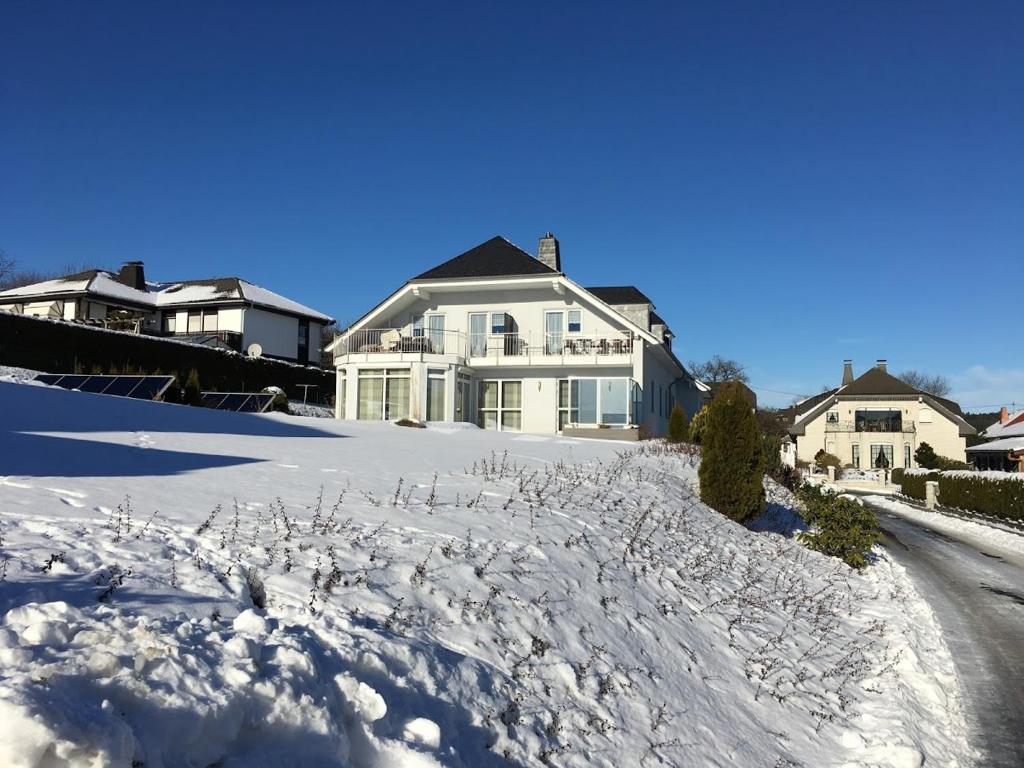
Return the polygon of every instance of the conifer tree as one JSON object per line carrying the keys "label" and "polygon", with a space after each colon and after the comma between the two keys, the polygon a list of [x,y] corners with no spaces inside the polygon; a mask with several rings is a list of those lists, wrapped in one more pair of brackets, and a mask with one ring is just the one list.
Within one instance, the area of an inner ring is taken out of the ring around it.
{"label": "conifer tree", "polygon": [[761,436],[755,415],[741,387],[734,382],[721,387],[708,409],[701,439],[702,453],[699,475],[701,500],[714,509],[738,522],[744,522],[758,516],[765,509],[765,493],[763,484],[764,464]]}
{"label": "conifer tree", "polygon": [[667,439],[669,443],[679,444],[686,441],[689,435],[689,427],[686,416],[682,408],[678,404],[674,404],[669,419]]}
{"label": "conifer tree", "polygon": [[185,384],[183,402],[188,405],[195,406],[202,406],[201,389],[197,370],[193,368],[190,372]]}

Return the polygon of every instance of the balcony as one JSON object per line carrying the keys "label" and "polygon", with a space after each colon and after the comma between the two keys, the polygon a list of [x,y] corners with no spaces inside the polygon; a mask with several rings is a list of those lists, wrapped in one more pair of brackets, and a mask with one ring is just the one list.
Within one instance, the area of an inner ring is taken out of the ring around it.
{"label": "balcony", "polygon": [[410,335],[406,330],[392,329],[360,329],[340,339],[335,350],[335,360],[346,362],[398,362],[436,358],[477,366],[545,366],[601,364],[608,365],[629,365],[635,342],[629,334],[591,335],[556,333],[541,333],[534,337],[531,333],[471,334],[455,331],[424,329],[421,335]]}
{"label": "balcony", "polygon": [[340,358],[345,358],[345,362],[371,361],[384,363],[437,358],[447,358],[446,362],[455,361],[464,362],[466,355],[466,335],[457,331],[427,330],[421,335],[409,335],[400,329],[388,328],[384,329],[359,329],[340,339],[334,351],[336,363]]}
{"label": "balcony", "polygon": [[597,364],[614,365],[629,365],[635,342],[629,334],[607,335],[591,335],[556,333],[540,333],[535,338],[532,334],[515,332],[502,334],[471,334],[468,340],[468,355],[470,366],[499,366],[544,365],[548,366]]}
{"label": "balcony", "polygon": [[832,422],[826,422],[825,433],[874,433],[885,434],[914,433],[916,430],[914,422],[904,420],[890,421],[877,422],[852,422],[848,421]]}

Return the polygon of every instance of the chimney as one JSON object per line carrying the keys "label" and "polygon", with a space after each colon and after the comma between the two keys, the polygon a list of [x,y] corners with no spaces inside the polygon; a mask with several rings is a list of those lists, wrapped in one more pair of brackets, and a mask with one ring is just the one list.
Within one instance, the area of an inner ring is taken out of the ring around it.
{"label": "chimney", "polygon": [[882,371],[883,373],[887,373],[887,359],[878,359],[876,365],[876,367]]}
{"label": "chimney", "polygon": [[1000,424],[1004,424],[1008,421],[1009,417],[1008,410],[1006,406],[1002,406],[1000,410],[999,416],[999,420]]}
{"label": "chimney", "polygon": [[123,284],[141,291],[146,291],[145,283],[144,266],[143,261],[131,261],[123,263],[119,271],[117,279]]}
{"label": "chimney", "polygon": [[561,272],[559,242],[550,231],[546,235],[539,239],[538,260],[557,272]]}
{"label": "chimney", "polygon": [[848,359],[844,360],[843,369],[842,385],[844,386],[854,382],[853,361]]}

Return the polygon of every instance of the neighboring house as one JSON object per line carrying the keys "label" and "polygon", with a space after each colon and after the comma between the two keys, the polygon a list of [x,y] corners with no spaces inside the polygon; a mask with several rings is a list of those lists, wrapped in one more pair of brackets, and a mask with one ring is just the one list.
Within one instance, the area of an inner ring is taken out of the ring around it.
{"label": "neighboring house", "polygon": [[117,274],[97,269],[0,292],[0,311],[57,319],[143,334],[170,337],[243,351],[257,343],[265,356],[320,365],[322,328],[333,321],[327,316],[261,287],[235,277],[163,283],[146,282],[143,262],[126,262]]}
{"label": "neighboring house", "polygon": [[376,420],[409,417],[422,420],[472,422],[489,429],[635,439],[641,424],[653,434],[664,434],[674,402],[692,415],[707,398],[707,387],[694,380],[672,352],[672,333],[647,296],[634,286],[583,288],[562,273],[559,242],[550,233],[541,239],[537,258],[499,236],[414,277],[335,339],[332,344],[338,376],[337,417]]}
{"label": "neighboring house", "polygon": [[851,361],[845,361],[843,382],[840,387],[810,398],[794,407],[794,423],[789,432],[796,442],[796,460],[812,462],[816,453],[822,449],[838,457],[844,465],[862,469],[915,468],[914,453],[922,443],[928,443],[938,455],[966,462],[966,437],[977,432],[965,421],[958,403],[914,388],[887,372],[886,361],[880,359],[875,367],[855,379]]}
{"label": "neighboring house", "polygon": [[968,448],[967,453],[970,461],[978,470],[996,470],[1014,472],[1024,472],[1024,410],[1011,412],[1005,406],[1000,410],[999,420],[984,430],[980,436],[991,441]]}

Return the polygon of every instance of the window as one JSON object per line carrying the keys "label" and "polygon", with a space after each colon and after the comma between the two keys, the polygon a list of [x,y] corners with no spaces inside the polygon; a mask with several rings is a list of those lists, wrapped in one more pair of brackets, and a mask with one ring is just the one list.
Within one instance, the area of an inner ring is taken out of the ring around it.
{"label": "window", "polygon": [[299,319],[298,325],[297,359],[304,362],[309,358],[310,327],[308,319]]}
{"label": "window", "polygon": [[500,335],[507,332],[506,313],[502,312],[503,313],[491,313],[491,335]]}
{"label": "window", "polygon": [[877,469],[889,469],[893,467],[893,446],[890,444],[872,444],[870,447],[871,467]]}
{"label": "window", "polygon": [[176,333],[176,323],[177,317],[175,313],[168,313],[163,316],[163,331],[170,334]]}
{"label": "window", "polygon": [[826,423],[831,424],[839,424],[839,411],[828,411],[826,415]]}
{"label": "window", "polygon": [[336,411],[338,419],[346,419],[347,382],[346,372],[341,370],[336,373],[338,377]]}
{"label": "window", "polygon": [[215,309],[211,310],[204,310],[202,320],[202,329],[204,333],[216,333],[218,330],[218,311]]}
{"label": "window", "polygon": [[569,333],[578,333],[582,331],[582,314],[581,310],[569,310],[568,312],[567,329]]}
{"label": "window", "polygon": [[190,334],[199,334],[202,330],[202,313],[198,310],[189,310],[187,320],[187,332]]}
{"label": "window", "polygon": [[456,379],[455,421],[460,422],[468,422],[472,411],[471,404],[471,380],[469,376],[460,372]]}
{"label": "window", "polygon": [[426,421],[445,421],[445,370],[428,370],[427,381],[427,398]]}
{"label": "window", "polygon": [[904,468],[908,469],[912,468],[911,459],[912,457],[910,444],[904,444]]}
{"label": "window", "polygon": [[469,318],[469,342],[470,356],[484,356],[487,352],[487,313],[470,313]]}
{"label": "window", "polygon": [[852,459],[851,464],[854,469],[860,469],[860,446],[857,444],[852,444]]}
{"label": "window", "polygon": [[856,410],[855,417],[855,431],[860,432],[881,432],[890,433],[902,431],[902,412],[898,410],[865,410]]}
{"label": "window", "polygon": [[561,311],[549,311],[545,313],[545,343],[544,350],[546,355],[557,355],[562,354],[564,343],[564,327],[565,314]]}
{"label": "window", "polygon": [[423,327],[424,316],[421,314],[417,315],[414,315],[412,319],[412,337],[423,337]]}
{"label": "window", "polygon": [[358,391],[357,418],[361,420],[394,420],[409,417],[410,369],[363,369],[358,372]]}
{"label": "window", "polygon": [[563,379],[557,381],[557,427],[558,431],[562,431],[567,424],[573,424],[579,421],[577,410],[570,407],[570,390],[571,384],[577,384],[567,379]]}
{"label": "window", "polygon": [[508,431],[521,431],[522,413],[522,382],[517,380],[486,380],[479,383],[479,395],[478,425],[485,429]]}
{"label": "window", "polygon": [[600,424],[620,426],[625,426],[635,421],[634,412],[639,389],[629,378],[579,378],[568,380],[568,390],[569,398],[567,406],[562,406],[562,389],[559,393],[559,413],[561,418],[563,411],[567,410],[569,422],[587,425],[596,425]]}

